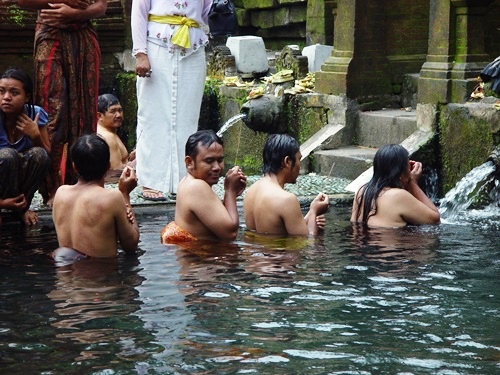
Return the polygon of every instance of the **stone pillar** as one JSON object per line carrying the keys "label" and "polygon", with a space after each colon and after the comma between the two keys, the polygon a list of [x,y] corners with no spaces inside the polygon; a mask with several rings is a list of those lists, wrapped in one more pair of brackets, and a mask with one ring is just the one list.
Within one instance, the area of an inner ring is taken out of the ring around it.
{"label": "stone pillar", "polygon": [[320,72],[316,73],[316,89],[319,93],[338,95],[345,95],[352,99],[360,99],[372,96],[382,95],[391,93],[391,84],[388,72],[388,61],[386,57],[385,46],[384,7],[379,0],[337,0],[337,7],[334,22],[335,27],[334,36],[334,49],[331,55],[322,66]]}
{"label": "stone pillar", "polygon": [[317,44],[333,45],[333,6],[336,1],[330,0],[308,0],[307,5],[306,36],[306,46]]}
{"label": "stone pillar", "polygon": [[455,12],[456,22],[456,49],[455,62],[451,73],[452,85],[451,102],[456,102],[460,103],[466,101],[472,91],[477,83],[477,78],[484,67],[490,60],[490,57],[485,52],[485,14],[488,6],[494,0],[452,0],[451,2]]}
{"label": "stone pillar", "polygon": [[487,56],[484,52],[484,28],[483,16],[488,6],[493,0],[453,0],[449,1],[439,0],[430,0],[430,9],[429,45],[427,59],[421,69],[418,87],[418,103],[436,103],[463,102],[472,89],[473,83],[471,79],[477,77],[487,62]]}

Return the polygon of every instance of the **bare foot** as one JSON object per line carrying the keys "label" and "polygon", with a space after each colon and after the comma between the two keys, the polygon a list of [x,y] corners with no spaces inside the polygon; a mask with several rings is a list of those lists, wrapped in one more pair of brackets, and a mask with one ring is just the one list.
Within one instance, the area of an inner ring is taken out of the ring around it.
{"label": "bare foot", "polygon": [[28,210],[21,215],[21,219],[25,225],[33,225],[37,223],[38,221],[38,217],[37,213],[31,210]]}
{"label": "bare foot", "polygon": [[166,199],[162,192],[160,191],[145,187],[143,187],[140,194],[139,195],[144,199],[154,201],[165,201]]}

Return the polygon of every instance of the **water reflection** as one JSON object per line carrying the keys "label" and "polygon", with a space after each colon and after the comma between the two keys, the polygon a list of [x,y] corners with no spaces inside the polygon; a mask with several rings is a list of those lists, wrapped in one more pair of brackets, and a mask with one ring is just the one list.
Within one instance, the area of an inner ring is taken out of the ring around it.
{"label": "water reflection", "polygon": [[87,362],[91,360],[106,361],[113,361],[116,356],[129,361],[139,360],[144,357],[144,350],[142,346],[142,340],[137,342],[137,337],[143,337],[148,335],[143,329],[143,324],[133,313],[137,311],[139,307],[137,300],[138,293],[135,288],[139,286],[143,280],[137,273],[138,260],[136,256],[126,256],[122,254],[119,258],[107,259],[89,258],[78,261],[72,264],[56,268],[55,273],[56,278],[53,289],[47,295],[54,304],[54,317],[49,324],[56,329],[54,333],[55,339],[64,342],[71,342],[71,346],[79,348],[73,355],[72,361],[81,362]]}
{"label": "water reflection", "polygon": [[360,223],[353,223],[349,232],[350,238],[354,247],[347,252],[351,259],[358,265],[371,267],[385,272],[404,273],[415,267],[431,264],[437,255],[436,251],[439,247],[439,226],[420,226],[422,227],[409,226],[401,228],[370,228]]}

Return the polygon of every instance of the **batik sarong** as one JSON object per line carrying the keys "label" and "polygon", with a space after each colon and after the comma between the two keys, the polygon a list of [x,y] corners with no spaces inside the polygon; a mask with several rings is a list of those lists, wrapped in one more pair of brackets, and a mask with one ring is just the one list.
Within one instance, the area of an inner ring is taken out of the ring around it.
{"label": "batik sarong", "polygon": [[166,225],[163,229],[161,233],[161,242],[164,244],[173,244],[182,242],[193,241],[197,241],[196,237],[187,231],[181,228],[174,222],[170,222],[170,223]]}
{"label": "batik sarong", "polygon": [[[72,25],[67,28],[57,28],[38,23],[35,38],[35,102],[47,111],[49,118],[47,128],[51,144],[51,165],[46,187],[49,193],[63,183],[76,183],[76,176],[73,170],[69,154],[65,163],[61,165],[64,156],[76,139],[82,135],[96,132],[97,120],[97,103],[99,83],[100,50],[95,30],[90,23]],[[65,176],[60,172],[65,170]]]}
{"label": "batik sarong", "polygon": [[12,148],[4,148],[0,149],[0,199],[12,198],[24,194],[27,201],[27,209],[29,208],[34,195],[46,175],[50,163],[48,154],[42,147],[33,147],[23,152],[19,152]]}

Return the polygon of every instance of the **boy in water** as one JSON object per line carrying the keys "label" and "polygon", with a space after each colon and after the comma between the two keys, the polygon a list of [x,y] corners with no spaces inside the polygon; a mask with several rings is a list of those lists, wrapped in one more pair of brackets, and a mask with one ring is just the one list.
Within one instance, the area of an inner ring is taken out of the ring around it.
{"label": "boy in water", "polygon": [[128,253],[136,251],[139,239],[139,228],[130,206],[130,193],[137,185],[137,179],[134,170],[126,165],[119,179],[118,190],[104,188],[104,177],[110,165],[110,158],[109,145],[99,136],[94,134],[80,137],[70,149],[74,168],[79,176],[78,182],[74,185],[63,185],[58,189],[54,199],[53,212],[53,219],[60,248],[54,252],[54,258],[72,256],[76,259],[87,256],[94,257],[114,257],[117,253],[117,241],[119,241],[123,250]]}
{"label": "boy in water", "polygon": [[248,190],[244,199],[244,215],[247,228],[260,234],[299,235],[317,235],[324,227],[325,221],[324,214],[329,206],[329,199],[327,195],[319,193],[310,204],[310,208],[304,218],[297,197],[284,189],[286,183],[295,183],[299,175],[301,154],[298,142],[292,137],[286,134],[272,134],[267,138],[263,151],[263,167],[264,177],[252,185]]}
{"label": "boy in water", "polygon": [[123,125],[123,109],[118,99],[113,94],[103,94],[98,97],[98,115],[97,134],[104,138],[108,144],[110,149],[110,159],[111,169],[108,173],[108,177],[113,177],[118,178],[123,168],[127,165],[133,167],[135,163],[135,150],[129,154],[125,146],[116,132]]}

